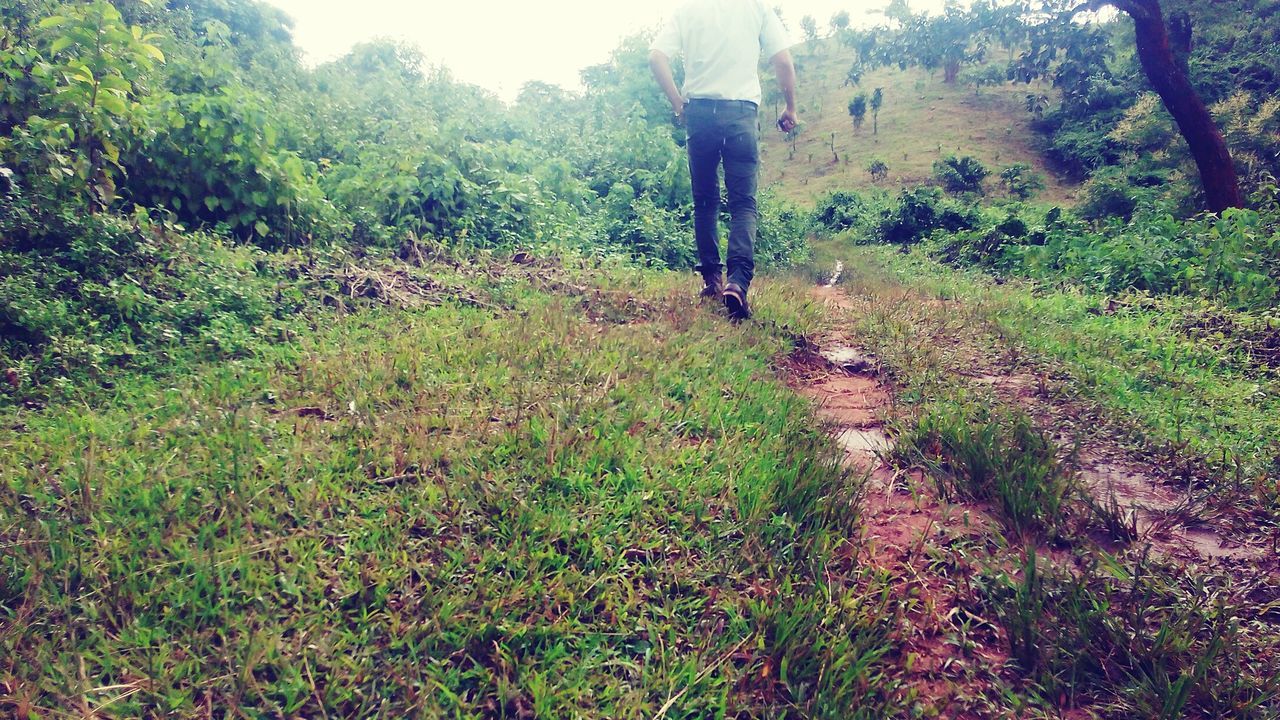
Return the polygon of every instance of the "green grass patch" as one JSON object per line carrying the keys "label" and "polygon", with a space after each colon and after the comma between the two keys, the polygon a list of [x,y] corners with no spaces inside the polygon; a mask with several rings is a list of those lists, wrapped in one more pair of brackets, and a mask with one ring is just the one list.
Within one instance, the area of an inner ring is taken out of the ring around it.
{"label": "green grass patch", "polygon": [[[983,274],[946,268],[918,254],[877,247],[849,247],[851,283],[896,284],[950,307],[956,322],[944,330],[965,336],[988,335],[1064,372],[1078,392],[1112,413],[1136,443],[1163,450],[1210,471],[1215,489],[1246,499],[1274,514],[1280,505],[1280,464],[1280,385],[1273,373],[1255,365],[1246,349],[1223,338],[1211,341],[1186,329],[1201,309],[1200,301],[1172,298],[1108,298],[1068,288],[1058,289],[1017,282],[998,283]],[[934,351],[947,355],[946,347]]]}
{"label": "green grass patch", "polygon": [[908,465],[919,464],[927,468],[940,498],[988,503],[1008,531],[1019,537],[1041,536],[1055,538],[1065,535],[1069,504],[1078,494],[1072,474],[1058,459],[1056,447],[1031,421],[1025,413],[996,409],[978,402],[961,400],[932,403],[920,412],[912,429],[898,440],[897,453]]}
{"label": "green grass patch", "polygon": [[846,475],[806,404],[775,379],[769,364],[820,317],[799,288],[762,283],[757,323],[737,328],[691,302],[692,289],[672,277],[621,271],[557,280],[555,294],[501,278],[491,291],[509,310],[449,305],[412,311],[375,310],[337,320],[290,343],[258,345],[250,357],[195,369],[164,387],[154,379],[123,380],[108,405],[7,414],[0,438],[0,703],[4,713],[138,715],[361,716],[650,718],[655,717],[884,717],[896,711],[884,667],[897,614],[880,578],[832,561],[854,533],[859,481]]}
{"label": "green grass patch", "polygon": [[1274,637],[1256,633],[1249,618],[1252,613],[1240,607],[1229,586],[1143,558],[1131,566],[1106,557],[1094,558],[1076,574],[1056,569],[1029,549],[1017,571],[997,571],[982,582],[990,610],[1007,627],[1011,654],[1037,684],[1042,694],[1066,710],[1090,703],[1103,709],[1102,717],[1171,720],[1190,718],[1274,718],[1280,682],[1274,663]]}

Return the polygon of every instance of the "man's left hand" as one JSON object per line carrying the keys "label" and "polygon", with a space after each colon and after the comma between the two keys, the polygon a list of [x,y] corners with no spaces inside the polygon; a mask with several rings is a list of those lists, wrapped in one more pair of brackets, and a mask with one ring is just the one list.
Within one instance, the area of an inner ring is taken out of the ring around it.
{"label": "man's left hand", "polygon": [[777,126],[781,132],[788,133],[792,132],[798,125],[798,115],[794,109],[789,109],[780,115]]}

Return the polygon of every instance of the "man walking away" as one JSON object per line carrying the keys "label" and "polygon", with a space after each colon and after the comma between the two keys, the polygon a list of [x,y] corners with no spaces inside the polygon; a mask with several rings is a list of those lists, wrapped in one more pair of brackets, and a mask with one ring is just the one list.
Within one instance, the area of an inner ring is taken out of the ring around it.
{"label": "man walking away", "polygon": [[[797,124],[795,95],[796,73],[788,48],[794,44],[776,13],[761,0],[688,0],[672,14],[651,47],[650,65],[656,79],[670,101],[678,121],[686,123],[695,219],[695,236],[699,259],[698,270],[705,280],[704,298],[722,298],[732,320],[743,320],[751,316],[746,296],[754,274],[754,246],[758,217],[756,199],[759,162],[758,117],[761,89],[758,67],[762,55],[771,59],[788,107],[777,123],[780,130],[789,133]],[[720,199],[719,168],[722,164],[732,220],[728,244],[728,285],[724,279],[720,258],[718,220]],[[686,76],[682,95],[673,78],[671,59],[679,54],[684,56]]]}

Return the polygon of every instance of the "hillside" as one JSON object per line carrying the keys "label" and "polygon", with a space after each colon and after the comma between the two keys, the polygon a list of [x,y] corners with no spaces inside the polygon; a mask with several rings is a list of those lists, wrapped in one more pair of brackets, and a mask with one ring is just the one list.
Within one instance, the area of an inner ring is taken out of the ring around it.
{"label": "hillside", "polygon": [[[1032,116],[1024,109],[1027,92],[1046,92],[1042,87],[1004,84],[975,91],[973,86],[944,84],[941,75],[914,69],[880,68],[866,75],[859,89],[843,85],[849,65],[849,51],[826,40],[807,50],[803,45],[797,52],[800,74],[799,100],[802,128],[794,151],[784,135],[772,130],[773,108],[763,109],[762,186],[773,186],[785,198],[808,202],[833,190],[895,189],[930,182],[933,162],[948,154],[973,155],[997,175],[1002,168],[1019,162],[1030,165],[1045,178],[1046,188],[1037,196],[1042,202],[1069,205],[1075,201],[1079,188],[1055,176],[1037,149],[1037,139],[1031,126]],[[870,114],[860,132],[855,132],[846,107],[857,91],[869,92],[883,86],[886,98],[879,119],[879,132],[874,134]],[[876,158],[889,165],[889,177],[876,184],[865,169]],[[832,162],[831,140],[833,133],[839,162]],[[995,176],[988,180],[990,192],[999,193]]]}
{"label": "hillside", "polygon": [[[806,133],[791,167],[776,136],[764,151],[772,194],[761,197],[751,318],[730,318],[694,273],[690,166],[638,35],[584,74],[584,93],[533,84],[511,106],[430,66],[414,48],[379,40],[316,68],[300,64],[287,17],[255,0],[27,0],[7,6],[0,44],[0,290],[0,718],[457,718],[461,720],[1227,719],[1276,720],[1280,704],[1280,190],[1264,162],[1249,180],[1250,206],[1206,214],[1161,106],[1118,83],[1059,97],[1044,119],[1055,152],[1098,170],[1070,208],[1004,202],[991,179],[982,198],[972,166],[956,168],[948,191],[923,186],[939,153],[974,153],[995,172],[1017,160],[1040,167],[1016,87],[975,94],[916,73],[876,72],[864,84],[888,89],[880,133],[852,136],[840,58],[804,59]],[[1237,98],[1229,135],[1241,158],[1280,158],[1280,102]],[[949,38],[963,52],[990,18],[980,17],[900,18],[906,39]],[[874,153],[893,171],[877,191],[862,168]],[[934,41],[884,45],[930,64]],[[837,133],[842,163],[824,166],[825,134]],[[1073,188],[1054,183],[1040,199],[1069,201]],[[1114,25],[1075,40],[1111,44]],[[1114,112],[1085,127],[1099,102]],[[812,201],[835,186],[857,191]]]}

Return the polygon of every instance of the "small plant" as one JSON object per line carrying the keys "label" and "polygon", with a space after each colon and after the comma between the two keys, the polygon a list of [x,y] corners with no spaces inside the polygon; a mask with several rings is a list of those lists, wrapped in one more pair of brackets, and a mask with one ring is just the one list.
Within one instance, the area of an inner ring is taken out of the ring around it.
{"label": "small plant", "polygon": [[878,134],[878,117],[883,106],[884,98],[883,88],[878,87],[873,90],[870,100],[870,107],[873,119],[873,135]]}
{"label": "small plant", "polygon": [[1034,197],[1037,193],[1045,188],[1045,182],[1043,176],[1035,173],[1030,165],[1023,163],[1017,163],[1006,168],[1000,174],[1001,184],[1010,195],[1024,201]]}
{"label": "small plant", "polygon": [[872,160],[866,168],[867,172],[871,175],[873,182],[879,183],[887,178],[889,171],[888,165],[882,160],[877,158]]}
{"label": "small plant", "polygon": [[1036,429],[1025,414],[995,415],[948,403],[932,409],[921,417],[909,443],[923,463],[932,470],[940,495],[993,503],[999,517],[1007,529],[1024,538],[1037,534],[1055,537],[1062,533],[1066,519],[1067,502],[1075,490],[1075,481],[1071,473],[1058,461],[1055,447],[1045,435]]}

